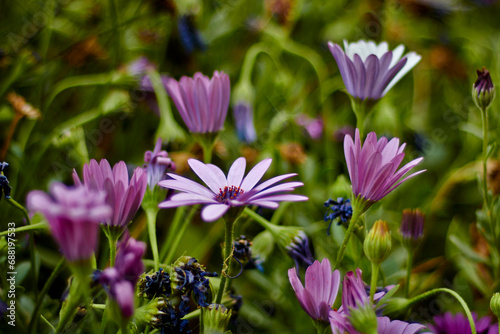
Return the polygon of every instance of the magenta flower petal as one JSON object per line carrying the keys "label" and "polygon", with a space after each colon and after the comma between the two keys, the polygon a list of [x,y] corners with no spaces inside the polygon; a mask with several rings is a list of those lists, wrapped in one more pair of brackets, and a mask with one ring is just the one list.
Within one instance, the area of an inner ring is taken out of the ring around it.
{"label": "magenta flower petal", "polygon": [[304,310],[309,316],[315,320],[319,320],[329,322],[329,313],[335,301],[338,292],[340,281],[340,273],[336,269],[332,274],[330,263],[328,259],[323,259],[321,263],[317,261],[307,268],[305,278],[305,288],[301,282],[297,275],[296,269],[292,268],[288,270],[288,274],[290,282],[301,305]]}
{"label": "magenta flower petal", "polygon": [[112,214],[112,209],[106,204],[105,200],[106,194],[100,190],[87,190],[83,187],[68,187],[60,183],[53,183],[50,188],[51,196],[41,191],[31,191],[27,197],[27,205],[30,212],[41,212],[46,218],[49,224],[52,235],[58,244],[63,255],[71,262],[90,258],[97,248],[97,243],[99,232],[99,222],[109,220]]}
{"label": "magenta flower petal", "polygon": [[[126,164],[122,161],[118,162],[112,169],[107,160],[103,159],[99,164],[93,158],[89,163],[84,165],[83,170],[83,184],[87,190],[104,190],[106,193],[106,202],[113,210],[113,214],[111,218],[101,222],[108,225],[124,227],[128,225],[135,215],[140,206],[146,190],[148,177],[142,168],[136,168],[130,180]],[[73,178],[77,186],[82,184],[75,170],[73,170]]]}
{"label": "magenta flower petal", "polygon": [[407,173],[421,162],[424,158],[418,158],[410,162],[397,171],[404,157],[403,151],[406,144],[399,145],[399,139],[395,138],[389,141],[383,137],[378,141],[374,132],[368,134],[365,142],[361,147],[361,143],[358,129],[356,129],[354,142],[350,135],[346,135],[344,141],[344,151],[347,166],[352,185],[352,190],[355,198],[359,197],[370,202],[375,202],[380,200],[405,181],[425,171],[426,170],[419,171],[408,176],[404,177]]}
{"label": "magenta flower petal", "polygon": [[187,160],[193,170],[210,189],[204,187],[197,183],[183,177],[173,174],[168,174],[172,179],[159,182],[158,184],[163,187],[181,191],[181,193],[175,194],[165,201],[159,204],[159,208],[171,208],[185,205],[208,204],[202,211],[201,217],[206,221],[213,221],[223,216],[230,207],[244,206],[249,204],[258,205],[274,209],[278,207],[278,202],[285,201],[306,201],[308,197],[282,193],[292,191],[298,186],[302,186],[303,182],[290,182],[270,187],[278,182],[297,174],[288,174],[273,178],[255,187],[269,167],[271,159],[264,160],[259,163],[243,178],[246,165],[245,158],[239,158],[231,165],[227,178],[217,166],[210,164],[206,164],[194,159]]}
{"label": "magenta flower petal", "polygon": [[392,321],[387,317],[380,317],[376,320],[378,320],[378,325],[377,332],[380,334],[414,334],[425,328],[423,325],[416,323],[411,324],[403,321],[397,320]]}

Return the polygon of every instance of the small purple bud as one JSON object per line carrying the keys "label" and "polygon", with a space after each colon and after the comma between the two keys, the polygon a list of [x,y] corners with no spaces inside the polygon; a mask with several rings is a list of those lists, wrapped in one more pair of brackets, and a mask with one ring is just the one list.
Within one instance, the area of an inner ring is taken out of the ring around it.
{"label": "small purple bud", "polygon": [[478,107],[480,109],[484,111],[488,108],[495,96],[495,89],[489,72],[484,66],[482,70],[477,70],[478,77],[476,81],[473,85],[472,95],[475,103]]}
{"label": "small purple bud", "polygon": [[423,233],[425,216],[419,209],[404,209],[403,212],[401,225],[400,232],[402,236],[405,243],[417,243],[423,237]]}

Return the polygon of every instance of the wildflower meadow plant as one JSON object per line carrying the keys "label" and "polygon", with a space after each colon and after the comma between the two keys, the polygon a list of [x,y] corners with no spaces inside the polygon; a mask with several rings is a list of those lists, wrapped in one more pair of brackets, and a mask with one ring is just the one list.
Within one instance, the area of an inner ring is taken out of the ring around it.
{"label": "wildflower meadow plant", "polygon": [[319,1],[275,0],[251,1],[94,1],[3,1],[0,17],[5,39],[0,48],[0,273],[0,333],[234,334],[238,333],[399,334],[447,333],[498,334],[500,311],[500,143],[496,86],[499,71],[497,25],[500,9],[495,0]]}

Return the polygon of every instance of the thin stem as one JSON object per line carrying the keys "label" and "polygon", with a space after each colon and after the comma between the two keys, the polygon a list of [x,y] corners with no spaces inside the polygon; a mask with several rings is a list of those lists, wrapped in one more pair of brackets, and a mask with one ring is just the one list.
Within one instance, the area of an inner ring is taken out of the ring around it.
{"label": "thin stem", "polygon": [[116,257],[117,241],[117,240],[110,237],[108,237],[110,253],[110,267],[114,267]]}
{"label": "thin stem", "polygon": [[496,246],[497,242],[497,238],[495,226],[494,222],[491,216],[492,211],[490,206],[490,202],[488,198],[487,175],[487,165],[488,155],[487,151],[488,143],[488,116],[486,108],[481,110],[482,125],[483,135],[483,158],[482,165],[483,173],[482,177],[483,189],[483,197],[484,207],[486,211],[487,217],[490,223],[491,232],[493,237],[494,243]]}
{"label": "thin stem", "polygon": [[[35,243],[33,231],[29,231],[29,247],[30,259],[33,276],[34,285],[35,297],[38,297],[38,273],[36,263]],[[6,198],[7,202],[23,213],[25,219],[28,224],[27,226],[32,226],[30,218],[28,213],[26,209],[20,204],[11,197]]]}
{"label": "thin stem", "polygon": [[[28,225],[17,228],[14,229],[14,233],[22,232],[27,231],[32,231],[41,229],[45,229],[47,228],[47,224],[44,222],[39,222],[41,223],[31,224],[33,225]],[[9,232],[8,230],[0,233],[0,237],[3,236],[7,235]],[[12,231],[13,230],[9,231],[12,232]]]}
{"label": "thin stem", "polygon": [[[165,241],[163,243],[162,248],[160,252],[160,258],[164,259],[169,251],[170,246],[173,242],[174,238],[177,234],[176,232],[178,231],[185,214],[187,206],[181,206],[176,209],[172,222],[168,230],[167,237]],[[166,263],[165,260],[164,263]]]}
{"label": "thin stem", "polygon": [[371,280],[370,293],[370,300],[373,305],[374,299],[374,295],[376,290],[377,284],[377,280],[380,264],[378,263],[372,262],[371,266],[372,268]]}
{"label": "thin stem", "polygon": [[205,308],[201,307],[203,308],[200,308],[200,315],[199,319],[200,323],[200,329],[199,333],[202,334],[204,334],[204,315],[205,311],[204,313]]}
{"label": "thin stem", "polygon": [[147,208],[146,209],[147,221],[149,237],[153,256],[154,264],[154,270],[157,271],[159,270],[159,262],[160,264],[159,257],[158,248],[156,236],[156,219],[158,211],[158,208],[152,206]]}
{"label": "thin stem", "polygon": [[409,248],[408,247],[408,252],[407,269],[407,273],[405,291],[405,297],[408,298],[409,298],[410,283],[412,266],[413,258],[412,250]]}
{"label": "thin stem", "polygon": [[35,332],[37,322],[39,313],[45,296],[55,279],[62,269],[66,258],[62,257],[44,285],[38,297],[37,302],[31,317],[31,321],[29,326],[28,333],[31,334]]}
{"label": "thin stem", "polygon": [[124,320],[125,319],[120,319],[120,328],[121,334],[127,334],[129,333],[128,328],[128,321]]}
{"label": "thin stem", "polygon": [[364,134],[364,128],[366,113],[366,107],[365,103],[354,98],[351,99],[351,103],[353,110],[353,111],[356,117],[356,126],[359,130],[360,136],[360,138],[363,138]]}
{"label": "thin stem", "polygon": [[409,300],[408,306],[409,306],[435,294],[440,293],[448,293],[452,295],[460,303],[464,310],[468,319],[471,328],[472,334],[477,334],[474,321],[471,313],[467,305],[460,295],[456,292],[450,289],[446,288],[437,288],[426,292]]}
{"label": "thin stem", "polygon": [[355,228],[357,222],[361,215],[363,211],[361,210],[354,209],[354,212],[349,223],[349,225],[345,235],[341,246],[339,250],[338,249],[337,257],[334,268],[338,269],[343,258],[347,244]]}
{"label": "thin stem", "polygon": [[54,333],[56,332],[56,328],[42,315],[40,315],[40,317],[45,324],[49,327],[51,328],[51,329]]}
{"label": "thin stem", "polygon": [[199,206],[195,205],[196,206],[192,206],[186,218],[183,222],[183,223],[180,227],[180,229],[176,234],[175,238],[172,243],[169,247],[169,251],[164,261],[165,264],[170,264],[172,261],[179,244],[182,239],[187,228],[193,217]]}
{"label": "thin stem", "polygon": [[221,277],[218,294],[216,299],[215,304],[220,304],[223,296],[224,290],[226,286],[227,275],[226,272],[229,268],[228,262],[231,258],[232,248],[233,233],[234,233],[233,229],[235,221],[226,218],[225,223],[225,240],[223,258],[223,263],[221,273]]}

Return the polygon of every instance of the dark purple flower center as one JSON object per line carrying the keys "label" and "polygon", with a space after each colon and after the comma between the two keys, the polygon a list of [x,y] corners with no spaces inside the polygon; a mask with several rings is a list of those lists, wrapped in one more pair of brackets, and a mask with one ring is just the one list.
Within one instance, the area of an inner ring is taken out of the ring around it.
{"label": "dark purple flower center", "polygon": [[225,204],[227,204],[228,200],[232,200],[236,199],[239,195],[244,193],[244,190],[239,187],[233,186],[228,187],[228,186],[223,187],[225,188],[219,188],[219,194],[216,195],[215,199],[219,202]]}

